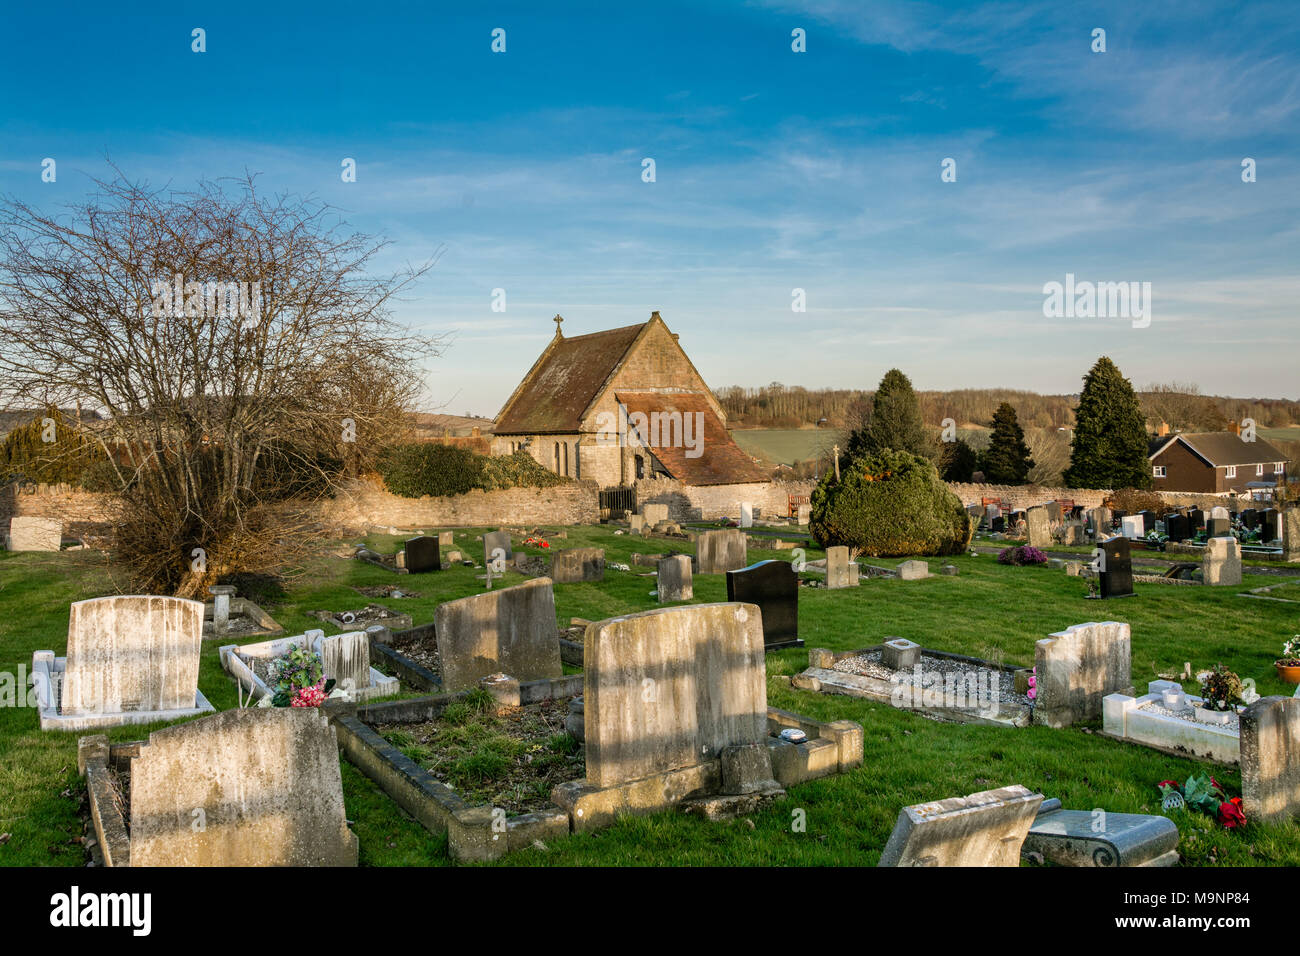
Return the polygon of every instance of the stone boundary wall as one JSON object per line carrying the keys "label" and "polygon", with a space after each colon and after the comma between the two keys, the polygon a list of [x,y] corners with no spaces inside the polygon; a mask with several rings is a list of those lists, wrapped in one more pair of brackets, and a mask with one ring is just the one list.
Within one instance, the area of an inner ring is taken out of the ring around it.
{"label": "stone boundary wall", "polygon": [[65,534],[72,528],[86,528],[107,523],[112,519],[113,495],[91,492],[66,484],[28,486],[25,490],[13,483],[0,486],[0,538],[7,532],[11,517],[45,517],[63,521]]}
{"label": "stone boundary wall", "polygon": [[[1005,485],[947,482],[948,488],[961,499],[964,505],[979,505],[983,497],[1008,501],[1013,509],[1026,509],[1055,500],[1071,500],[1087,509],[1101,506],[1105,498],[1113,494],[1112,490],[1078,489],[1032,485]],[[1191,506],[1206,508],[1220,505],[1235,511],[1250,505],[1243,500],[1218,495],[1161,491],[1152,491],[1172,507]],[[1232,507],[1235,500],[1239,507]]]}
{"label": "stone boundary wall", "polygon": [[394,526],[403,528],[589,524],[599,522],[598,486],[593,482],[580,481],[544,488],[515,488],[490,491],[475,490],[461,496],[406,498],[388,493],[378,478],[364,478],[347,483],[332,500],[322,503],[321,516],[325,522],[355,528]]}
{"label": "stone boundary wall", "polygon": [[726,485],[688,486],[674,479],[659,478],[637,480],[635,487],[638,512],[646,503],[668,504],[670,520],[678,522],[693,520],[713,520],[725,517],[739,518],[742,503],[750,503],[760,510],[759,520],[769,517],[787,517],[789,495],[809,496],[816,483],[812,480],[781,482],[774,481]]}

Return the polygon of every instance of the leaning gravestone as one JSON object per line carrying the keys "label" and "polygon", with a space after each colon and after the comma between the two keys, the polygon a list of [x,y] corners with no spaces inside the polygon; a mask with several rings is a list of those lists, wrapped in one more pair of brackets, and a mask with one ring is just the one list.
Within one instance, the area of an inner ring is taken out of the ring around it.
{"label": "leaning gravestone", "polygon": [[357,838],[347,829],[336,735],[326,716],[316,708],[249,708],[231,710],[152,733],[130,765],[130,861],[133,866],[356,866],[358,858]]}
{"label": "leaning gravestone", "polygon": [[575,548],[553,552],[551,567],[551,577],[554,583],[574,583],[603,581],[605,562],[605,549],[595,548]]}
{"label": "leaning gravestone", "polygon": [[1052,544],[1049,516],[1047,509],[1043,506],[1035,506],[1028,509],[1026,514],[1027,542],[1028,546],[1040,549],[1048,549]]}
{"label": "leaning gravestone", "polygon": [[1128,623],[1104,622],[1075,625],[1037,642],[1035,648],[1036,695],[1034,713],[1035,722],[1058,728],[1102,717],[1102,698],[1113,693],[1133,694],[1131,675],[1131,632]]}
{"label": "leaning gravestone", "polygon": [[64,716],[104,715],[136,711],[171,711],[195,708],[204,605],[200,602],[165,596],[113,596],[82,601],[71,604],[66,671],[62,687],[61,710]]}
{"label": "leaning gravestone", "polygon": [[1121,535],[1100,543],[1099,549],[1102,553],[1098,558],[1098,576],[1100,580],[1100,597],[1105,598],[1116,598],[1134,595],[1130,545],[1129,540]]}
{"label": "leaning gravestone", "polygon": [[512,562],[514,558],[510,533],[503,529],[483,535],[485,563],[491,563],[498,557],[503,556],[497,553],[502,551],[505,562]]}
{"label": "leaning gravestone", "polygon": [[705,532],[699,535],[696,541],[697,561],[696,571],[701,574],[714,573],[723,573],[745,567],[747,560],[747,548],[746,535],[738,529],[722,529]]}
{"label": "leaning gravestone", "polygon": [[57,519],[32,516],[17,516],[10,519],[10,526],[8,540],[8,549],[12,552],[47,551],[60,551],[62,537],[62,523]]}
{"label": "leaning gravestone", "polygon": [[365,631],[355,631],[321,639],[320,650],[323,676],[327,679],[333,679],[340,688],[362,689],[370,686],[370,637]]}
{"label": "leaning gravestone", "polygon": [[758,605],[761,613],[765,649],[769,651],[781,648],[803,646],[804,642],[798,638],[798,576],[787,561],[765,560],[740,570],[726,572],[727,601]]}
{"label": "leaning gravestone", "polygon": [[477,687],[480,679],[495,673],[505,673],[521,682],[562,676],[560,649],[551,579],[543,577],[515,586],[442,603],[435,612],[435,634],[441,664],[443,692],[456,692]]}
{"label": "leaning gravestone", "polygon": [[657,564],[657,598],[660,603],[692,600],[693,596],[693,579],[690,556],[686,555],[676,555],[660,559]]}
{"label": "leaning gravestone", "polygon": [[1016,785],[904,808],[877,864],[883,867],[906,866],[1019,866],[1020,851],[1043,798],[1042,794],[1033,793],[1022,786]]}
{"label": "leaning gravestone", "polygon": [[827,589],[834,589],[856,587],[859,583],[859,569],[857,563],[851,560],[849,548],[845,546],[834,546],[826,549]]}
{"label": "leaning gravestone", "polygon": [[1218,537],[1209,539],[1206,543],[1202,563],[1203,584],[1217,586],[1240,586],[1242,582],[1242,561],[1240,547],[1236,537]]}
{"label": "leaning gravestone", "polygon": [[439,538],[427,536],[419,536],[408,540],[405,544],[405,567],[408,573],[422,573],[440,570],[440,542]]}
{"label": "leaning gravestone", "polygon": [[1272,696],[1258,700],[1240,713],[1240,736],[1243,809],[1248,820],[1279,823],[1300,815],[1300,698]]}
{"label": "leaning gravestone", "polygon": [[757,610],[753,605],[713,604],[651,610],[590,625],[584,646],[584,719],[587,782],[596,788],[606,788],[717,760],[728,747],[760,743],[766,755],[767,711],[763,634]]}

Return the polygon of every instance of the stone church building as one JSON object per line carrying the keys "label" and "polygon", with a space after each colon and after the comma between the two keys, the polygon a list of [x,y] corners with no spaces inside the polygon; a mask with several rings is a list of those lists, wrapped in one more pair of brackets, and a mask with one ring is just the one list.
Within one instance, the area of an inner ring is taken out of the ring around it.
{"label": "stone church building", "polygon": [[637,482],[664,476],[694,487],[766,482],[765,472],[733,442],[726,428],[726,414],[657,311],[645,323],[571,337],[564,336],[556,315],[556,334],[497,415],[491,453],[501,455],[524,449],[551,471],[564,476],[595,481],[602,487],[634,486]]}

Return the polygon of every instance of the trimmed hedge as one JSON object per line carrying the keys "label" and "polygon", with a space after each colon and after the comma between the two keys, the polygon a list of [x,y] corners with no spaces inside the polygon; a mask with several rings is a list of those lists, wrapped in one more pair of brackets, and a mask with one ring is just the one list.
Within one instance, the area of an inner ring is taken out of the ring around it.
{"label": "trimmed hedge", "polygon": [[821,547],[843,545],[869,556],[883,557],[948,555],[964,551],[970,544],[974,527],[960,499],[946,488],[933,463],[906,452],[885,451],[853,459],[843,471],[842,478],[837,483],[832,469],[824,476],[811,495],[810,531]]}
{"label": "trimmed hedge", "polygon": [[434,443],[416,443],[388,448],[379,457],[377,468],[389,492],[403,497],[416,498],[426,496],[442,497],[462,495],[476,489],[488,491],[517,487],[547,487],[564,483],[569,480],[553,474],[524,451],[505,456],[483,456],[459,447]]}

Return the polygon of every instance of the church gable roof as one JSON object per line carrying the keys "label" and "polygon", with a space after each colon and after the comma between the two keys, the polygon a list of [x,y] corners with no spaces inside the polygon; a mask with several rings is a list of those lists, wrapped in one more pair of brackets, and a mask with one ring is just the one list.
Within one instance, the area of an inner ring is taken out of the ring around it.
{"label": "church gable roof", "polygon": [[[630,392],[618,391],[615,398],[626,407],[630,421],[629,428],[636,427],[639,434],[645,421],[647,434],[640,434],[641,440],[650,447],[655,456],[673,477],[689,485],[714,485],[765,482],[768,475],[735,443],[703,392]],[[691,424],[690,448],[684,440],[684,422],[689,417]],[[702,422],[702,429],[695,426],[696,421]]]}
{"label": "church gable roof", "polygon": [[640,324],[571,337],[556,336],[499,414],[495,429],[495,434],[562,434],[578,432],[585,413],[645,327]]}

